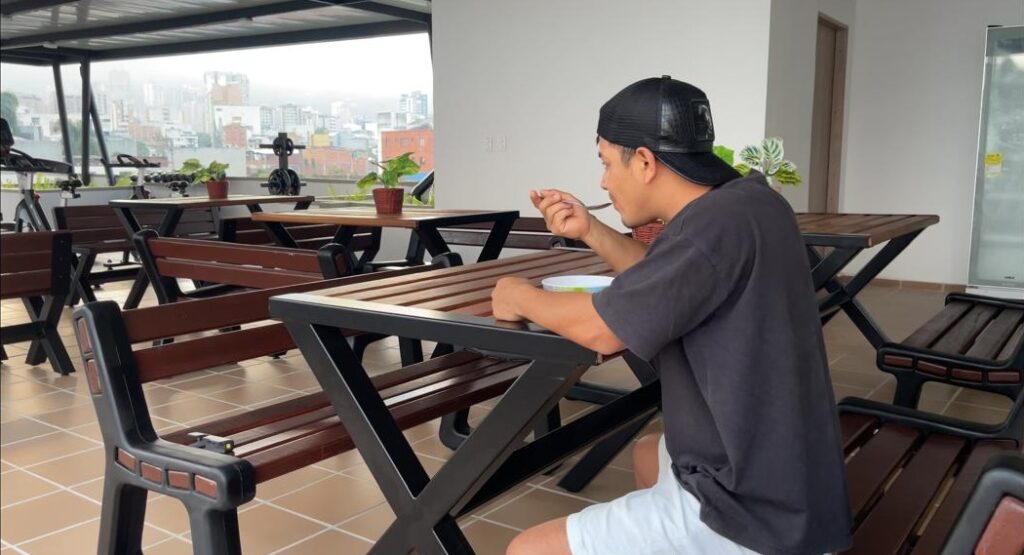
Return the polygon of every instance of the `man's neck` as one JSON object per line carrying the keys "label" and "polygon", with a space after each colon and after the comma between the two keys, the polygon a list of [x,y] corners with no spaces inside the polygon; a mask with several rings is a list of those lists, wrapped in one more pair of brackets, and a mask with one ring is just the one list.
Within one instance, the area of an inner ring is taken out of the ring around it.
{"label": "man's neck", "polygon": [[663,198],[658,200],[657,209],[657,217],[666,222],[670,221],[691,203],[705,194],[710,191],[712,187],[697,184],[684,179],[680,178],[679,183],[674,186],[665,188],[666,192]]}

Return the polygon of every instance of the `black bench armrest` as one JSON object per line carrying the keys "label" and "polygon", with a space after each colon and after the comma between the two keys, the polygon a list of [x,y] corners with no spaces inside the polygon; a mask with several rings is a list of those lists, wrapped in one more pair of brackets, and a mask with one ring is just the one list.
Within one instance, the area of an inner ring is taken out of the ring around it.
{"label": "black bench armrest", "polygon": [[981,424],[876,401],[852,397],[843,398],[838,404],[839,413],[856,413],[876,417],[882,420],[899,423],[912,427],[941,433],[974,439],[1007,439],[1015,441],[1020,447],[1024,434],[1024,395],[1018,397],[1011,409],[1008,417],[1004,423],[992,425]]}
{"label": "black bench armrest", "polygon": [[[1014,500],[1018,503],[1024,502],[1024,455],[1019,454],[1002,454],[995,456],[987,463],[984,471],[969,499],[963,508],[942,550],[942,555],[951,555],[965,553],[990,553],[985,547],[993,548],[997,545],[981,546],[981,541],[1004,542],[1016,542],[1016,546],[1003,545],[1004,550],[999,552],[1012,553],[1024,549],[1024,526],[1013,529],[985,533],[1004,499]],[[1002,524],[1013,526],[1012,522]]]}

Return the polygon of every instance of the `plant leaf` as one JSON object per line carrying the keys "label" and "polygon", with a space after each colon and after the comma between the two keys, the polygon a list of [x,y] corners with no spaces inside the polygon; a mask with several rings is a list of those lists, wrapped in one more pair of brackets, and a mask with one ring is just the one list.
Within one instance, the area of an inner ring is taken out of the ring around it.
{"label": "plant leaf", "polygon": [[749,165],[741,163],[734,166],[734,167],[742,176],[746,176],[750,173],[751,169]]}
{"label": "plant leaf", "polygon": [[713,153],[729,165],[732,166],[734,163],[734,150],[728,148],[722,145],[715,145],[713,148]]}
{"label": "plant leaf", "polygon": [[748,166],[748,172],[750,167],[759,167],[761,163],[763,155],[762,149],[756,145],[748,145],[741,150],[740,154],[740,158],[744,164]]}

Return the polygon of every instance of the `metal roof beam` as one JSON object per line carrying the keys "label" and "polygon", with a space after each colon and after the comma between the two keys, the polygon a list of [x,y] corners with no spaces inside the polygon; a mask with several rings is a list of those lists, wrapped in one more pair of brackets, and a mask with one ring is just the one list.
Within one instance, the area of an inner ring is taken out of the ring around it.
{"label": "metal roof beam", "polygon": [[[37,45],[49,42],[69,41],[166,31],[250,18],[275,15],[324,7],[322,3],[309,0],[289,0],[270,4],[235,8],[213,12],[197,13],[160,19],[138,21],[90,27],[78,27],[60,31],[16,37],[0,41],[0,50],[30,45]],[[338,0],[334,5],[344,6],[351,3],[357,3],[364,0]]]}
{"label": "metal roof beam", "polygon": [[18,13],[55,7],[75,2],[79,0],[11,0],[0,3],[0,13],[4,16],[9,16]]}
{"label": "metal roof beam", "polygon": [[431,24],[431,14],[407,9],[379,3],[371,0],[358,1],[354,2],[343,0],[312,0],[310,1],[329,6],[342,6],[360,10],[389,16],[411,21],[427,24]]}
{"label": "metal roof beam", "polygon": [[94,51],[90,53],[90,59],[95,62],[112,60],[141,58],[172,55],[202,53],[216,51],[309,43],[419,33],[426,31],[425,25],[407,21],[384,22],[314,29],[306,29],[274,33],[162,44],[147,46],[140,46]]}

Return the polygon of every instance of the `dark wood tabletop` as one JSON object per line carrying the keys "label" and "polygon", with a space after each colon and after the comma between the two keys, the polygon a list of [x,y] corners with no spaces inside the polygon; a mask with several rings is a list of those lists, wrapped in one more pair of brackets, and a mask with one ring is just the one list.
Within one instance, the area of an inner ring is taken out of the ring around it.
{"label": "dark wood tabletop", "polygon": [[560,275],[611,275],[613,270],[594,253],[557,249],[531,254],[383,279],[315,291],[309,294],[325,300],[340,298],[441,311],[476,316],[488,316],[492,313],[490,297],[496,283],[502,277],[516,276],[528,279],[537,286],[543,278]]}
{"label": "dark wood tabletop", "polygon": [[312,202],[316,198],[311,196],[266,195],[230,195],[225,199],[211,199],[207,196],[173,197],[142,199],[116,199],[108,202],[112,207],[140,208],[203,208],[260,204],[291,203]]}
{"label": "dark wood tabletop", "polygon": [[316,224],[332,224],[341,226],[382,227],[416,229],[425,224],[436,226],[453,225],[483,221],[493,221],[498,216],[514,213],[518,216],[518,211],[467,210],[403,209],[403,213],[383,215],[379,214],[372,208],[361,209],[355,208],[336,209],[332,208],[317,208],[291,212],[262,213],[253,216],[253,221],[271,221],[287,223]]}
{"label": "dark wood tabletop", "polygon": [[937,223],[940,218],[936,215],[917,215],[849,214],[798,213],[797,220],[806,244],[814,246],[834,246],[867,248],[881,244],[894,238],[921,230]]}

